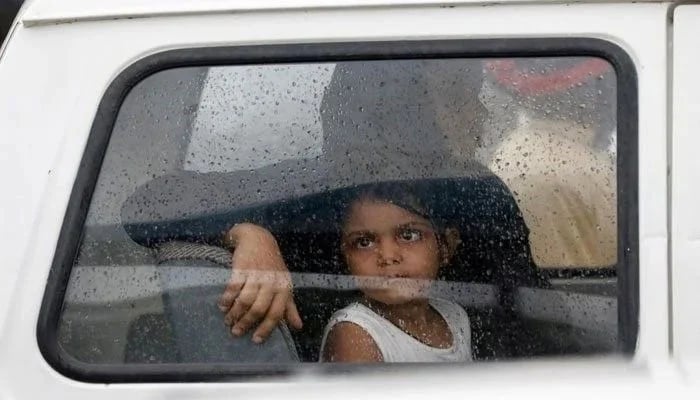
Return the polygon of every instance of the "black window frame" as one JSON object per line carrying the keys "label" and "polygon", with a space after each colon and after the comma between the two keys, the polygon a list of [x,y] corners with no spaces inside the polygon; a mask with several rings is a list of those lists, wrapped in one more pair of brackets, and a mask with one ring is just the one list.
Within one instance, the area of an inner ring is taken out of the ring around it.
{"label": "black window frame", "polygon": [[[130,90],[149,75],[172,68],[297,63],[446,58],[486,58],[590,56],[605,59],[615,68],[617,83],[617,185],[618,261],[616,266],[618,295],[618,347],[622,354],[632,356],[636,348],[639,322],[638,195],[638,85],[635,65],[627,53],[614,43],[602,39],[579,37],[553,38],[468,39],[261,45],[176,49],[147,56],[128,67],[113,80],[100,101],[67,207],[46,286],[37,326],[37,339],[41,353],[51,366],[66,377],[82,381],[106,383],[123,382],[178,382],[236,380],[285,375],[313,367],[301,363],[270,365],[235,364],[91,364],[77,360],[60,347],[58,340],[58,330],[63,303],[71,271],[80,245],[86,217],[119,109]],[[353,366],[325,366],[335,371],[353,369]]]}

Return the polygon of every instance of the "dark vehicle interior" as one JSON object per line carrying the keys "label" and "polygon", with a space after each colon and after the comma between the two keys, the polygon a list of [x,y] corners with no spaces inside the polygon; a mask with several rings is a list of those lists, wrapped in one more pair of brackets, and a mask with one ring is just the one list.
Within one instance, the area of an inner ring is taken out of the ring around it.
{"label": "dark vehicle interior", "polygon": [[[429,195],[428,202],[442,220],[449,221],[459,227],[463,244],[453,258],[455,265],[440,276],[440,280],[462,284],[454,300],[466,308],[472,318],[472,340],[475,359],[488,360],[572,354],[588,354],[607,350],[599,341],[593,340],[585,330],[561,322],[536,320],[519,315],[515,298],[519,287],[546,289],[551,287],[546,277],[538,271],[532,260],[527,239],[528,232],[519,209],[508,189],[497,177],[484,170],[469,178],[411,180],[410,185]],[[161,222],[125,224],[125,228],[133,240],[146,247],[157,249],[160,244],[172,241],[215,244],[232,221],[254,222],[268,228],[277,238],[286,261],[293,273],[342,276],[346,274],[338,253],[340,247],[338,234],[328,222],[337,219],[339,205],[363,187],[359,185],[262,205],[240,205],[228,211]],[[157,354],[175,356],[178,362],[191,361],[193,356],[213,347],[208,341],[195,341],[177,330],[188,330],[177,314],[187,313],[191,324],[193,310],[202,308],[201,299],[206,298],[210,301],[211,321],[209,331],[220,331],[220,347],[233,342],[220,321],[220,313],[213,305],[222,288],[212,287],[203,298],[201,286],[164,293],[165,312],[156,326],[162,327],[159,335],[149,338],[141,334],[152,321],[135,321],[130,330],[130,337],[140,337],[140,349],[130,345],[126,358],[133,363],[140,360],[134,353],[157,361]],[[307,316],[304,329],[292,333],[300,361],[317,361],[325,323],[333,312],[347,305],[357,294],[352,290],[341,290],[330,287],[307,287],[296,285],[295,298],[301,314]],[[151,181],[137,192],[123,208],[123,221],[143,219],[142,208],[137,205],[167,197],[174,181],[189,178],[169,176]],[[470,305],[464,293],[458,293],[480,285],[486,285],[495,289]],[[242,353],[231,352],[226,362],[241,362],[260,359],[249,351]],[[227,177],[198,175],[195,180],[201,183],[213,178],[236,181],[241,177],[231,174]],[[206,260],[190,261],[190,265],[212,266]],[[188,307],[173,307],[174,299],[189,303]],[[163,342],[179,350],[162,352]],[[213,359],[194,358],[200,361],[220,361],[218,352]],[[465,200],[457,203],[451,200],[457,197]],[[559,304],[564,313],[566,304]],[[159,318],[152,314],[144,318]],[[288,352],[280,352],[283,359]],[[396,182],[383,182],[388,186]]]}

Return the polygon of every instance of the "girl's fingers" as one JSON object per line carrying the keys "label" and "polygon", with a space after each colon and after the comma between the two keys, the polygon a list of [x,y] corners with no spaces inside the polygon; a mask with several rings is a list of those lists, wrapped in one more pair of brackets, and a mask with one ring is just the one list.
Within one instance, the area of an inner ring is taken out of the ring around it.
{"label": "girl's fingers", "polygon": [[285,309],[285,317],[288,324],[292,327],[296,329],[302,329],[303,323],[295,303],[293,298],[294,297],[290,296],[287,301]]}
{"label": "girl's fingers", "polygon": [[[227,325],[231,326],[231,325],[235,326],[238,321],[248,310],[254,303],[257,297],[258,292],[260,288],[258,283],[248,280],[241,291],[239,295],[235,300],[230,310],[226,315],[224,320]],[[240,331],[235,328],[231,330],[234,335],[239,336],[245,333],[244,331]]]}
{"label": "girl's fingers", "polygon": [[273,300],[267,313],[264,320],[261,322],[253,335],[253,341],[259,344],[266,340],[277,326],[284,316],[287,297],[280,293],[275,295]]}
{"label": "girl's fingers", "polygon": [[232,273],[231,277],[227,284],[225,289],[218,302],[219,309],[223,312],[228,312],[234,303],[235,299],[240,293],[246,281],[246,277],[245,274],[234,269]]}
{"label": "girl's fingers", "polygon": [[241,332],[245,332],[251,328],[259,321],[269,315],[275,292],[273,291],[271,286],[262,284],[253,303],[243,316],[239,318],[233,327],[233,329]]}

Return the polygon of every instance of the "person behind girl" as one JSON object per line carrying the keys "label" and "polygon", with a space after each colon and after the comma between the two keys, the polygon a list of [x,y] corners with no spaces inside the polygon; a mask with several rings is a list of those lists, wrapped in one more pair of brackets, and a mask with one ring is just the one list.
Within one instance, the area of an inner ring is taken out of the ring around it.
{"label": "person behind girl", "polygon": [[441,228],[430,218],[429,212],[417,196],[410,192],[408,186],[396,183],[375,185],[359,193],[346,209],[341,225],[341,252],[350,274],[355,277],[362,294],[359,300],[334,313],[326,327],[322,341],[320,359],[324,362],[455,362],[472,360],[470,323],[467,313],[458,304],[430,296],[430,288],[440,269],[447,267],[459,241],[457,230]]}

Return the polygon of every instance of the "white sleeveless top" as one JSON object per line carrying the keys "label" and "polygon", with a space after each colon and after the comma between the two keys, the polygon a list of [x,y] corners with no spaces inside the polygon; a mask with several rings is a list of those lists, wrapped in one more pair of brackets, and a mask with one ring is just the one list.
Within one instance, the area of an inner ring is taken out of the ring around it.
{"label": "white sleeveless top", "polygon": [[469,318],[465,310],[457,304],[442,299],[430,299],[429,303],[442,317],[446,322],[451,332],[453,340],[452,346],[448,348],[437,348],[426,345],[403,331],[392,323],[364,305],[359,303],[354,303],[334,313],[326,327],[322,341],[320,360],[324,362],[323,354],[328,334],[334,325],[341,322],[351,322],[363,328],[372,338],[381,352],[384,362],[459,362],[472,361],[471,342],[471,334]]}

